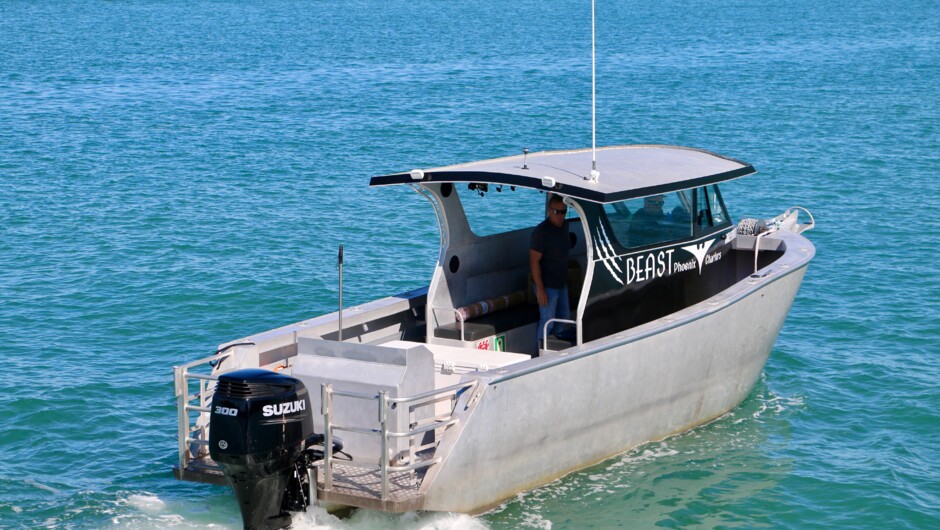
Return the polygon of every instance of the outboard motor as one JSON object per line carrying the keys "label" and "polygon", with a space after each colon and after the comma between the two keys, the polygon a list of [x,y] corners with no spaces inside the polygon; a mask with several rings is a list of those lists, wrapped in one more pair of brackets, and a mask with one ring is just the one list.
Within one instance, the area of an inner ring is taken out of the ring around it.
{"label": "outboard motor", "polygon": [[243,369],[220,375],[212,401],[210,420],[210,456],[221,467],[233,489],[241,511],[245,529],[279,529],[291,524],[289,510],[305,510],[309,502],[306,496],[306,468],[309,457],[308,446],[322,442],[322,436],[314,435],[311,405],[307,389],[299,379],[261,369]]}

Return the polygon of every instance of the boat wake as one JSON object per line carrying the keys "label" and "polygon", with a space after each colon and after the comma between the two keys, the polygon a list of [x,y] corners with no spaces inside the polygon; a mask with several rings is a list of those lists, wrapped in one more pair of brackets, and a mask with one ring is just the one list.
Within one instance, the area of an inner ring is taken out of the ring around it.
{"label": "boat wake", "polygon": [[[110,520],[114,527],[139,530],[160,529],[182,530],[208,528],[241,530],[242,522],[233,498],[218,509],[197,511],[191,502],[179,502],[165,501],[156,495],[148,493],[135,493],[119,499]],[[291,529],[298,530],[484,530],[491,528],[481,520],[465,514],[439,513],[415,513],[393,514],[360,509],[353,511],[348,518],[340,518],[319,507],[311,507],[307,512],[294,514]]]}
{"label": "boat wake", "polygon": [[113,527],[140,530],[161,529],[184,530],[203,528],[232,529],[241,527],[241,522],[235,506],[230,515],[224,513],[221,509],[198,507],[187,501],[175,501],[165,500],[154,494],[146,492],[121,495],[114,503],[114,507],[105,511],[110,513]]}
{"label": "boat wake", "polygon": [[[721,418],[737,417],[732,421],[732,425],[738,425],[751,419],[760,421],[763,417],[768,416],[772,420],[778,415],[791,410],[800,410],[804,405],[803,396],[779,396],[769,390],[766,384],[766,373],[762,372],[758,383],[754,389],[752,398],[746,401],[740,408],[730,412]],[[750,412],[750,418],[744,416]]]}
{"label": "boat wake", "polygon": [[305,513],[294,515],[292,528],[300,530],[374,530],[386,529],[393,530],[482,530],[490,528],[484,522],[469,515],[451,513],[411,512],[396,514],[359,509],[354,511],[348,519],[342,519],[327,513],[324,509],[316,508]]}

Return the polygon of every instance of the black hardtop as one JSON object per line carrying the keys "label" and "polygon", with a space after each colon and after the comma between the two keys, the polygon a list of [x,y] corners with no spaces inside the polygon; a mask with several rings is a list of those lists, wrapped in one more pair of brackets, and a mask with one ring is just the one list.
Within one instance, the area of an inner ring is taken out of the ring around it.
{"label": "black hardtop", "polygon": [[598,203],[612,203],[634,198],[692,188],[738,178],[756,172],[750,164],[700,149],[661,145],[629,145],[597,148],[596,153],[596,166],[599,172],[598,182],[591,182],[592,152],[591,148],[576,150],[539,152],[449,166],[372,177],[369,186],[415,183],[473,182],[509,185],[553,192]]}

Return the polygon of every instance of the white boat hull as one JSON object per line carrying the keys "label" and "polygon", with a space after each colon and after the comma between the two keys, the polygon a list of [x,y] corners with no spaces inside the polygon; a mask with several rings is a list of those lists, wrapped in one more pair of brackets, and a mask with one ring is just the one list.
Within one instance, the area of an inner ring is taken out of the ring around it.
{"label": "white boat hull", "polygon": [[688,320],[682,318],[663,330],[663,321],[655,321],[592,346],[593,353],[581,356],[577,350],[557,359],[574,358],[520,375],[491,380],[475,408],[468,409],[460,432],[444,441],[438,451],[445,459],[425,477],[426,495],[422,508],[428,510],[479,513],[522,491],[542,485],[643,444],[707,423],[736,407],[750,392],[763,368],[805,273],[805,266],[735,300],[728,300],[711,311]]}

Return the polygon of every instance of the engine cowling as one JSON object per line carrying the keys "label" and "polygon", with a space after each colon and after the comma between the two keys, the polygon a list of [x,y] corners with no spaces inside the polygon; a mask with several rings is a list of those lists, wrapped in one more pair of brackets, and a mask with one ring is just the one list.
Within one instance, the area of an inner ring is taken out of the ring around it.
{"label": "engine cowling", "polygon": [[220,375],[212,401],[210,416],[210,456],[222,469],[234,491],[242,514],[245,529],[277,529],[290,525],[291,519],[287,509],[293,500],[287,497],[289,482],[296,479],[297,467],[308,440],[314,438],[311,404],[307,389],[299,379],[262,369],[244,369]]}

